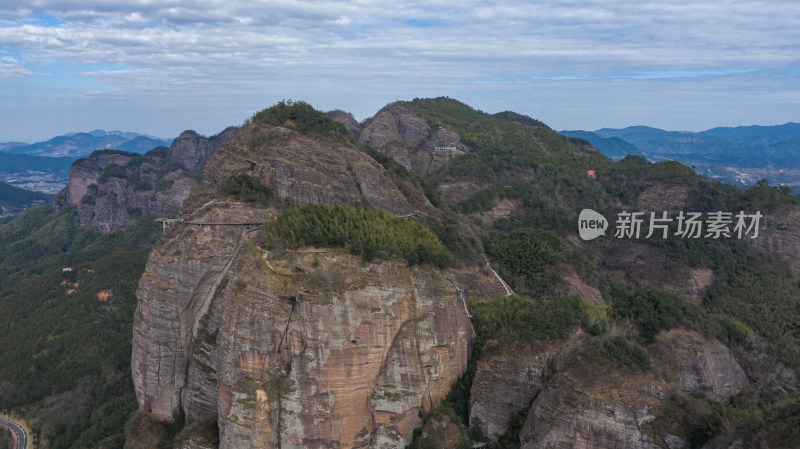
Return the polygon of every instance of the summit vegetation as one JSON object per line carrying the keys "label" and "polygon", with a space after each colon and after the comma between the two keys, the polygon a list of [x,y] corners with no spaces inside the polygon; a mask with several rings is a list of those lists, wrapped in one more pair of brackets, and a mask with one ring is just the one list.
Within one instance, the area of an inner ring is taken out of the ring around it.
{"label": "summit vegetation", "polygon": [[327,137],[339,140],[354,141],[352,136],[344,125],[333,120],[307,103],[302,101],[284,100],[273,106],[256,113],[251,119],[253,123],[285,127],[296,130],[301,133],[317,137]]}
{"label": "summit vegetation", "polygon": [[450,262],[447,250],[432,232],[411,219],[396,217],[386,212],[361,206],[316,204],[306,204],[292,209],[266,223],[260,237],[261,244],[268,248],[279,248],[283,246],[306,246],[343,248],[353,254],[362,256],[365,261],[370,261],[376,258],[385,259],[400,258],[410,265],[429,264],[439,268],[446,268]]}

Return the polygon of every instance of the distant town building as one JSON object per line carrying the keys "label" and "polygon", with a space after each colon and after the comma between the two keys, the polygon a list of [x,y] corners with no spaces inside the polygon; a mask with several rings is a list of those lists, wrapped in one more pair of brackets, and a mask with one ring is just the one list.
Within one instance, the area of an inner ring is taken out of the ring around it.
{"label": "distant town building", "polygon": [[596,170],[588,170],[587,173],[588,177],[593,179],[597,179],[597,177]]}

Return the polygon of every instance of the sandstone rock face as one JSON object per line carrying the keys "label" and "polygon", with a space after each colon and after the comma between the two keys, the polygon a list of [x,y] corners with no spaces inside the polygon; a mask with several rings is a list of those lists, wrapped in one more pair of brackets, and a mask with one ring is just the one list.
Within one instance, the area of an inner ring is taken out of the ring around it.
{"label": "sandstone rock face", "polygon": [[696,332],[679,329],[675,329],[658,335],[658,341],[649,348],[650,353],[662,363],[677,362],[678,371],[672,380],[680,384],[683,391],[692,392],[701,392],[710,398],[720,401],[726,400],[741,390],[748,382],[746,375],[740,366],[733,358],[726,347],[716,340],[708,340]]}
{"label": "sandstone rock face", "polygon": [[457,180],[453,181],[445,181],[438,184],[437,189],[444,199],[455,204],[471,196],[479,191],[489,187],[489,185],[486,181],[482,182],[480,180],[468,181]]}
{"label": "sandstone rock face", "polygon": [[200,135],[193,131],[185,131],[177,138],[173,142],[170,148],[169,159],[179,163],[185,168],[193,174],[199,175],[208,160],[220,146],[228,141],[237,133],[237,127],[229,127],[218,134],[208,138]]}
{"label": "sandstone rock face", "polygon": [[200,182],[200,191],[212,197],[220,184],[232,174],[246,173],[271,186],[279,197],[297,203],[352,203],[365,202],[375,208],[382,209],[397,215],[406,215],[416,211],[404,195],[387,176],[386,170],[370,157],[348,142],[313,138],[285,128],[266,125],[250,124],[213,155],[207,164]]}
{"label": "sandstone rock face", "polygon": [[[188,196],[195,181],[184,169],[175,167],[171,169],[166,167],[166,158],[161,155],[151,153],[145,156],[111,150],[102,150],[94,153],[87,158],[74,162],[70,172],[70,182],[59,195],[56,201],[56,208],[71,205],[77,208],[80,226],[107,232],[128,226],[143,214],[152,213],[163,214],[177,210]],[[116,170],[110,170],[113,163]]]}
{"label": "sandstone rock face", "polygon": [[[132,359],[133,376],[140,408],[159,420],[174,420],[180,411],[181,389],[186,385],[186,373],[192,340],[198,326],[194,318],[211,302],[208,294],[218,282],[233,257],[236,245],[250,237],[239,227],[208,227],[182,226],[173,230],[164,244],[156,246],[151,254],[137,292],[138,304],[134,320],[133,354]],[[187,221],[205,222],[265,220],[272,212],[240,207],[217,209],[212,206],[201,209]]]}
{"label": "sandstone rock face", "polygon": [[[159,419],[174,419],[183,411],[188,423],[216,420],[220,433],[219,448],[311,448],[402,447],[410,441],[412,430],[421,423],[417,412],[435,405],[465,369],[474,335],[454,283],[446,273],[426,267],[412,268],[398,262],[367,263],[340,251],[308,250],[278,254],[263,251],[252,242],[252,234],[237,230],[183,226],[174,230],[152,253],[140,285],[135,323],[132,367],[139,406]],[[209,221],[209,214],[217,214],[216,219],[252,219],[271,213],[235,206],[210,205],[192,217]]]}
{"label": "sandstone rock face", "polygon": [[133,157],[133,153],[128,153],[116,151],[106,151],[100,150],[92,153],[89,157],[78,160],[71,166],[68,185],[60,194],[66,201],[69,205],[78,206],[86,193],[87,193],[93,184],[96,187],[99,178],[103,170],[112,163],[123,166]]}
{"label": "sandstone rock face", "polygon": [[646,375],[635,374],[627,369],[610,379],[597,378],[593,379],[562,373],[557,374],[534,402],[520,435],[523,449],[549,448],[554,449],[593,448],[598,449],[653,449],[661,447],[646,431],[646,424],[656,419],[664,384]]}
{"label": "sandstone rock face", "polygon": [[602,294],[597,287],[587,284],[576,271],[574,267],[566,265],[560,268],[560,273],[567,286],[567,294],[579,296],[582,300],[589,304],[596,305],[605,305],[606,302]]}
{"label": "sandstone rock face", "polygon": [[493,439],[505,433],[511,420],[515,415],[528,409],[536,395],[544,385],[548,360],[563,348],[563,344],[542,344],[534,348],[514,345],[503,346],[495,345],[485,348],[477,367],[470,395],[470,427],[479,423],[485,435]]}
{"label": "sandstone rock face", "polygon": [[[510,345],[486,354],[478,365],[472,391],[470,419],[481,418],[485,434],[492,437],[502,433],[512,417],[524,409],[523,402],[533,400],[520,436],[523,449],[546,448],[624,448],[689,447],[686,440],[669,432],[681,430],[670,428],[669,419],[663,422],[661,415],[667,391],[702,392],[712,399],[724,401],[747,385],[747,377],[729,352],[719,341],[707,339],[695,331],[674,329],[660,334],[657,342],[648,348],[653,366],[648,371],[610,361],[602,363],[569,360],[571,348],[581,344],[578,338],[565,343],[522,348]],[[556,374],[546,383],[543,374],[549,357],[556,360]]]}
{"label": "sandstone rock face", "polygon": [[[411,171],[421,176],[429,174],[445,166],[451,158],[469,151],[468,147],[460,141],[460,136],[454,132],[441,128],[435,129],[430,126],[425,119],[404,106],[397,104],[392,104],[379,111],[376,115],[365,122],[359,136],[359,141],[374,147],[391,157]],[[437,151],[437,147],[446,149]]]}
{"label": "sandstone rock face", "polygon": [[346,112],[341,110],[332,110],[334,111],[325,112],[327,116],[336,121],[345,125],[346,129],[350,132],[355,136],[358,137],[362,130],[362,125],[357,121],[355,119],[352,114]]}
{"label": "sandstone rock face", "polygon": [[55,207],[76,206],[81,226],[106,232],[126,227],[131,224],[140,216],[148,213],[165,214],[177,211],[188,197],[196,182],[197,174],[212,153],[235,132],[235,128],[229,128],[217,135],[208,139],[188,130],[175,140],[168,152],[155,151],[142,155],[114,150],[103,150],[94,152],[87,158],[76,161],[71,168],[69,183],[57,198]]}

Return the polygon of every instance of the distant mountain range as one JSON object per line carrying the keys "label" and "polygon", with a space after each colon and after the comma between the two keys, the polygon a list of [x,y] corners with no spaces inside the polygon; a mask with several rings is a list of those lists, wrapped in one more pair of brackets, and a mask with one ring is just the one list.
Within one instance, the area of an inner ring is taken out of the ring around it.
{"label": "distant mountain range", "polygon": [[652,161],[676,160],[711,178],[745,187],[751,186],[761,179],[767,179],[773,184],[786,184],[796,191],[800,191],[800,123],[787,123],[782,125],[764,126],[720,127],[700,132],[670,131],[643,126],[634,126],[621,129],[604,128],[594,131],[560,131],[563,135],[585,139],[608,157],[617,160],[629,155],[641,155]]}
{"label": "distant mountain range", "polygon": [[5,152],[11,154],[22,154],[36,156],[61,157],[77,157],[86,156],[99,149],[117,149],[142,154],[158,146],[169,146],[173,140],[136,133],[121,131],[108,131],[99,129],[95,131],[71,133],[55,137],[47,141],[30,144],[15,142],[0,142],[0,152]]}

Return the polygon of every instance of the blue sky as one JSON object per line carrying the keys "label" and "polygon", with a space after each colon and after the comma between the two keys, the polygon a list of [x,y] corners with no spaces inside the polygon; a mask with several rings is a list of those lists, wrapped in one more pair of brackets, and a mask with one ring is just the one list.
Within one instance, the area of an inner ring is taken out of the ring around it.
{"label": "blue sky", "polygon": [[37,0],[17,2],[0,1],[0,141],[36,141],[67,132],[102,128],[134,131],[171,138],[188,128],[207,135],[240,123],[257,111],[284,99],[306,100],[320,110],[345,109],[362,120],[394,100],[446,95],[488,112],[511,110],[535,117],[558,129],[592,129],[643,124],[667,129],[696,131],[718,126],[800,122],[800,3],[795,0],[742,1],[738,0],[692,1],[605,0],[520,2],[440,1],[383,2],[370,0],[343,1],[143,0]]}

